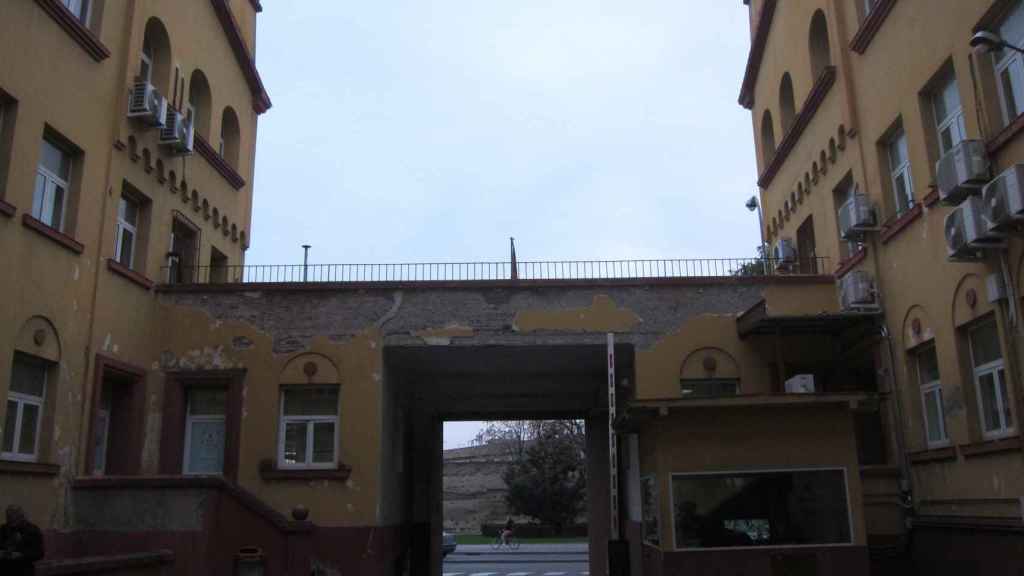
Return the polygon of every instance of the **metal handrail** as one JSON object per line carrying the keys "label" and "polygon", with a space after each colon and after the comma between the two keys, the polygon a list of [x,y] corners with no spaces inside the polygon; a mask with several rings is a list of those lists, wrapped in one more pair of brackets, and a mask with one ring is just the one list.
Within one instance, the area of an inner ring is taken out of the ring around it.
{"label": "metal handrail", "polygon": [[826,256],[788,260],[753,258],[672,259],[563,261],[521,261],[514,264],[510,262],[443,262],[376,264],[328,264],[264,265],[260,264],[187,267],[176,265],[162,267],[161,281],[171,284],[244,283],[302,283],[463,282],[513,280],[617,280],[794,275],[816,275],[828,273]]}

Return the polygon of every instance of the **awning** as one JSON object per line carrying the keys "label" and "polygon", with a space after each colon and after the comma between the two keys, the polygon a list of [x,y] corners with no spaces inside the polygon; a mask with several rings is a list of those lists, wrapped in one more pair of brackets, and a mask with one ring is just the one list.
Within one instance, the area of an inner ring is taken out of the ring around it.
{"label": "awning", "polygon": [[762,300],[737,318],[737,328],[740,339],[755,335],[808,335],[821,334],[838,335],[854,328],[871,326],[881,315],[881,311],[825,313],[802,315],[769,315],[766,302]]}

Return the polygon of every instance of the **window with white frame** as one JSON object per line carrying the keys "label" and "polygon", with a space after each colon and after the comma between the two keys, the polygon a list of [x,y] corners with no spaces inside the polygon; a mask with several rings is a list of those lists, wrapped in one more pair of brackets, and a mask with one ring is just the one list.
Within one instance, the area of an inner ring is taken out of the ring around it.
{"label": "window with white frame", "polygon": [[37,170],[32,209],[32,216],[44,224],[60,231],[64,231],[72,161],[71,155],[48,138],[44,138],[42,144],[40,158]]}
{"label": "window with white frame", "polygon": [[951,72],[942,84],[933,92],[931,97],[940,155],[944,155],[966,138],[966,130],[958,86],[955,75]]}
{"label": "window with white frame", "polygon": [[[1014,50],[1005,49],[993,52],[993,62],[1002,115],[1003,125],[1008,125],[1019,115],[1024,111],[1024,55]],[[1001,38],[1010,44],[1019,46],[1024,40],[1024,2],[1018,1],[999,27],[998,33]]]}
{"label": "window with white frame", "polygon": [[91,0],[59,0],[83,25],[88,26],[91,6]]}
{"label": "window with white frame", "polygon": [[1,455],[3,459],[25,461],[37,461],[39,457],[39,438],[46,390],[47,370],[46,364],[17,353],[14,358],[6,406]]}
{"label": "window with white frame", "polygon": [[138,223],[141,210],[140,204],[136,199],[122,195],[119,203],[115,244],[115,258],[122,265],[129,268],[133,268],[136,245],[138,234]]}
{"label": "window with white frame", "polygon": [[217,475],[222,474],[224,463],[226,424],[225,412],[226,402],[226,388],[191,387],[187,394],[187,412],[185,430],[185,444],[183,470],[185,474],[196,474]]}
{"label": "window with white frame", "polygon": [[906,133],[901,128],[891,137],[887,143],[890,173],[890,179],[895,204],[896,214],[901,214],[913,206],[913,190]]}
{"label": "window with white frame", "polygon": [[926,438],[928,446],[935,446],[947,444],[948,438],[945,423],[943,397],[936,349],[934,345],[930,345],[916,353],[919,380]]}
{"label": "window with white frame", "polygon": [[281,390],[281,415],[279,435],[278,465],[282,468],[334,468],[337,464],[338,404],[338,386],[327,387],[286,387]]}
{"label": "window with white frame", "polygon": [[140,65],[139,78],[143,81],[152,83],[153,55],[152,47],[150,46],[148,38],[144,39],[143,49],[140,58]]}
{"label": "window with white frame", "polygon": [[1013,432],[1014,425],[1005,368],[995,319],[988,319],[969,330],[969,344],[972,362],[973,376],[979,407],[981,427],[984,437],[1002,436]]}

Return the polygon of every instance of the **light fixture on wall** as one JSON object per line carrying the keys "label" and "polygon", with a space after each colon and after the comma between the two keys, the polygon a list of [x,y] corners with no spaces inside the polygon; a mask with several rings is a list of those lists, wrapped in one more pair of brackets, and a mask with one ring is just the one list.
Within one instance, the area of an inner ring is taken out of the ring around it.
{"label": "light fixture on wall", "polygon": [[1024,54],[1024,49],[1008,43],[1001,37],[997,34],[987,31],[979,31],[972,36],[969,43],[972,48],[981,48],[983,53],[987,53],[1003,49],[1009,49]]}
{"label": "light fixture on wall", "polygon": [[[766,262],[768,257],[765,241],[765,233],[763,216],[757,195],[752,195],[745,204],[746,208],[752,212],[757,212],[759,220],[759,230],[761,242],[761,259]],[[765,267],[765,272],[768,270]]]}

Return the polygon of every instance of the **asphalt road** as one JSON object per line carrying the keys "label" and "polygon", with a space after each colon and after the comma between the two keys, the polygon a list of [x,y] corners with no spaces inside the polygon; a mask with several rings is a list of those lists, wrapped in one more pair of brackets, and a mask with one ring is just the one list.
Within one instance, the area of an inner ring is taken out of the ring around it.
{"label": "asphalt road", "polygon": [[492,550],[489,545],[461,545],[445,559],[442,568],[442,576],[589,576],[588,549],[587,544],[524,544],[517,550]]}

